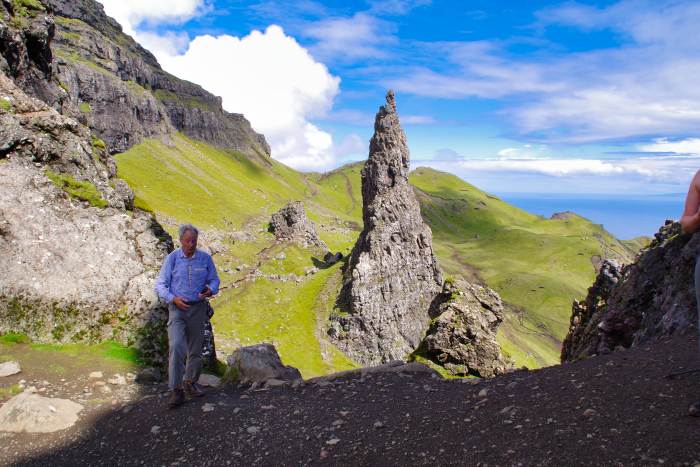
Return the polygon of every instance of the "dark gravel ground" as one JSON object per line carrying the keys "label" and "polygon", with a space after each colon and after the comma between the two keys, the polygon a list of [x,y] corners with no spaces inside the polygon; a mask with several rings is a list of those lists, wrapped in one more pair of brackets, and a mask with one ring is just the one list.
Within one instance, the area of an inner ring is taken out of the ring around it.
{"label": "dark gravel ground", "polygon": [[231,387],[214,391],[173,411],[165,408],[165,395],[147,397],[125,413],[123,408],[101,414],[89,427],[75,428],[76,436],[68,444],[40,454],[17,451],[3,455],[10,465],[288,465],[325,463],[359,465],[455,464],[542,465],[679,464],[694,465],[700,463],[700,419],[687,416],[688,405],[700,397],[700,373],[667,380],[667,373],[700,366],[695,338],[685,337],[538,371],[519,371],[488,381],[449,381],[434,378],[427,374],[376,374],[322,383],[307,383],[301,387],[252,391]]}

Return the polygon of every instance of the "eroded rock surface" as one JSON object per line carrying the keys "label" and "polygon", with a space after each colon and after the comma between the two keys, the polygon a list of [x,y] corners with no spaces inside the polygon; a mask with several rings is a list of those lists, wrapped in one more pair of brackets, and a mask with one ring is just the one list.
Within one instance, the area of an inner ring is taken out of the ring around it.
{"label": "eroded rock surface", "polygon": [[363,216],[364,228],[350,256],[344,275],[344,284],[338,301],[344,313],[332,316],[329,334],[339,347],[359,363],[373,365],[404,358],[416,348],[425,334],[430,320],[429,307],[442,288],[442,275],[432,248],[432,233],[421,217],[419,205],[412,188],[408,183],[409,153],[404,132],[400,126],[393,93],[387,93],[386,103],[376,115],[374,135],[371,140],[369,158],[362,171]]}
{"label": "eroded rock surface", "polygon": [[454,284],[446,281],[442,293],[438,299],[441,303],[437,308],[437,314],[431,323],[419,352],[442,366],[455,375],[463,376],[470,375],[482,377],[491,377],[503,373],[510,368],[510,364],[503,356],[496,338],[496,332],[503,319],[503,304],[498,294],[491,289],[461,281]]}
{"label": "eroded rock surface", "polygon": [[299,242],[305,246],[315,246],[328,250],[327,246],[320,238],[317,233],[315,223],[309,219],[301,201],[295,201],[289,203],[271,216],[269,229],[275,236],[277,240],[284,241],[295,241]]}
{"label": "eroded rock surface", "polygon": [[163,258],[172,245],[170,238],[150,215],[139,211],[131,212],[133,195],[127,184],[116,178],[116,165],[104,148],[96,147],[87,128],[24,93],[4,73],[0,72],[0,98],[7,104],[0,109],[0,231],[0,267],[3,271],[0,287],[0,333],[11,331],[27,333],[32,339],[45,342],[91,342],[108,339],[140,347],[146,358],[161,362],[165,356],[164,322],[168,318],[153,291],[153,284]]}
{"label": "eroded rock surface", "polygon": [[696,258],[700,252],[700,235],[682,235],[679,222],[668,221],[659,231],[650,245],[641,252],[635,262],[620,268],[615,262],[605,261],[585,300],[574,302],[569,332],[564,340],[561,357],[562,361],[570,361],[596,354],[606,353],[620,347],[626,348],[659,338],[689,331],[697,327],[697,314],[694,283],[694,271]]}

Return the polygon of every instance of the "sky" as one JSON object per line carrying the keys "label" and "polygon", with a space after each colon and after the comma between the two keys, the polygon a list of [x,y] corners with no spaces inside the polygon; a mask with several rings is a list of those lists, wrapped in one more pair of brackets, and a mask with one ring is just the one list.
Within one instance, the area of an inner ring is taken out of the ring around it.
{"label": "sky", "polygon": [[302,1],[192,0],[102,0],[106,12],[120,23],[125,31],[154,53],[163,68],[222,97],[225,110],[244,114],[271,145],[274,158],[299,170],[323,171],[366,158],[376,112],[389,88],[395,91],[400,120],[409,140],[412,167],[427,166],[453,173],[480,188],[494,193],[643,194],[683,193],[700,164],[700,33],[700,2],[659,0],[579,2],[463,0]]}

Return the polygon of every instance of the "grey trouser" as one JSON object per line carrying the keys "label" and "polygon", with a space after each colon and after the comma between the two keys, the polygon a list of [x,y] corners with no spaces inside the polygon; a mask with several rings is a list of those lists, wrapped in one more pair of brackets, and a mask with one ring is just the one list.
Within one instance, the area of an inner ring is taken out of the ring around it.
{"label": "grey trouser", "polygon": [[207,306],[205,301],[194,303],[187,311],[182,311],[173,304],[169,304],[168,334],[169,344],[169,389],[182,388],[183,376],[185,380],[196,382],[199,378],[202,368],[202,355],[204,335],[204,323],[207,318]]}

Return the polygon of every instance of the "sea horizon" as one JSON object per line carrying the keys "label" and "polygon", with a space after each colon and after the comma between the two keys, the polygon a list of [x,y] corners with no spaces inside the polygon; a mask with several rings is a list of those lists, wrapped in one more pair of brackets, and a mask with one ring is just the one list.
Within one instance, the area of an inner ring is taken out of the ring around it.
{"label": "sea horizon", "polygon": [[641,236],[652,237],[668,219],[678,220],[683,211],[686,193],[644,194],[627,194],[623,195],[588,193],[537,193],[495,192],[494,194],[504,201],[528,212],[548,218],[553,214],[558,212],[571,211],[597,224],[602,224],[606,230],[622,240],[627,240]]}

